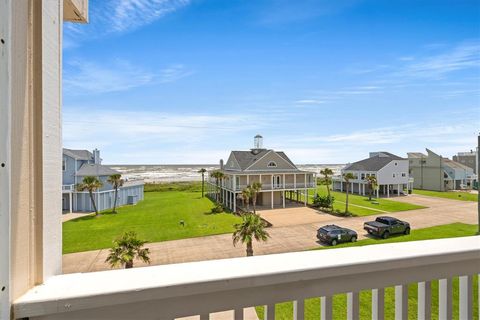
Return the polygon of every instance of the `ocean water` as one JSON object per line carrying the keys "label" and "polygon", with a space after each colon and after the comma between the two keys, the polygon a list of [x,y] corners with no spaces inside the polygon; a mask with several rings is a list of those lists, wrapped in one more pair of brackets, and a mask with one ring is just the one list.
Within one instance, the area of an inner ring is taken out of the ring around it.
{"label": "ocean water", "polygon": [[[206,165],[196,164],[190,165],[108,165],[112,168],[121,172],[123,177],[129,179],[142,179],[149,183],[171,182],[192,181],[201,181],[201,174],[197,172],[202,168],[204,168],[208,171],[219,169],[219,165],[208,164]],[[344,165],[342,164],[307,164],[303,165],[296,165],[301,170],[309,171],[319,173],[323,168],[327,167],[333,170],[334,174],[339,174],[340,170]]]}

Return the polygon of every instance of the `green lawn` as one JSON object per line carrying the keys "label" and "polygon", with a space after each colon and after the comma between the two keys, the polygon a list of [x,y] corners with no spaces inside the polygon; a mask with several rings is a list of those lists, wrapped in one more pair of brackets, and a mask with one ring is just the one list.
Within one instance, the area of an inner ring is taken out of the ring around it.
{"label": "green lawn", "polygon": [[478,200],[478,196],[479,195],[466,192],[462,192],[458,191],[459,192],[449,191],[445,192],[435,191],[424,190],[414,189],[413,193],[416,194],[428,196],[444,198],[457,200],[468,201],[473,201],[477,202]]}
{"label": "green lawn", "polygon": [[[145,199],[134,206],[125,206],[118,209],[118,214],[105,213],[98,217],[88,216],[63,223],[63,253],[68,253],[92,250],[96,249],[109,248],[115,238],[127,231],[135,231],[141,239],[154,242],[233,232],[233,225],[239,222],[240,218],[231,214],[224,213],[220,214],[209,214],[213,204],[208,198],[201,198],[201,192],[167,191],[165,192],[145,192]],[[180,219],[185,221],[185,227],[180,225]]]}
{"label": "green lawn", "polygon": [[[374,244],[434,239],[467,236],[472,236],[476,234],[477,226],[459,223],[453,224],[445,225],[422,229],[413,230],[409,236],[402,236],[394,237],[384,240],[371,239],[361,240],[355,243],[350,243],[339,245],[333,248],[369,245]],[[305,301],[305,320],[320,319],[320,298],[312,298]],[[346,319],[346,294],[338,294],[333,297],[333,306],[334,319]],[[371,291],[365,290],[360,293],[360,319],[371,319]],[[293,319],[293,305],[290,301],[276,305],[275,309],[276,313],[276,319],[287,320]],[[394,287],[385,288],[385,319],[394,319]],[[409,284],[409,319],[417,319],[417,284]],[[432,319],[438,319],[438,281],[432,281]],[[453,279],[453,307],[454,315],[453,319],[458,319],[458,278]],[[474,276],[474,319],[478,318],[478,276]],[[263,307],[256,307],[257,313],[260,319],[264,320]],[[328,249],[333,247],[320,247],[314,249]]]}
{"label": "green lawn", "polygon": [[[381,214],[381,212],[370,209],[375,209],[390,212],[397,212],[425,208],[425,207],[407,203],[395,201],[394,200],[388,200],[383,198],[377,199],[372,197],[372,201],[369,201],[368,196],[362,196],[353,194],[349,194],[349,211],[355,216],[366,216],[370,215]],[[346,193],[332,191],[331,194],[335,197],[334,209],[344,213],[345,210]],[[320,185],[317,190],[320,195],[327,195],[326,185]]]}

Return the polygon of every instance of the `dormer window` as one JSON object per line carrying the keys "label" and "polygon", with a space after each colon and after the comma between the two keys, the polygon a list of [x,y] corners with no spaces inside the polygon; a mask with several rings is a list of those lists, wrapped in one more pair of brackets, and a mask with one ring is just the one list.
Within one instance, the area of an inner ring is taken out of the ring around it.
{"label": "dormer window", "polygon": [[272,162],[269,162],[267,166],[270,168],[275,167],[277,167],[277,165],[274,161],[270,161]]}

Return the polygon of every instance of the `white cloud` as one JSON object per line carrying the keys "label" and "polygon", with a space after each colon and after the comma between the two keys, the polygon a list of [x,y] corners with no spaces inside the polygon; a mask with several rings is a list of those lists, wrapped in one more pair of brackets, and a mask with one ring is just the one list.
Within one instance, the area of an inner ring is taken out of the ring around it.
{"label": "white cloud", "polygon": [[176,81],[192,74],[194,72],[181,65],[168,66],[155,72],[145,70],[141,67],[124,60],[117,59],[112,62],[102,64],[94,62],[82,60],[73,60],[66,64],[63,82],[65,91],[70,95],[74,95],[104,93],[122,91],[137,87],[159,83],[167,83]]}
{"label": "white cloud", "polygon": [[463,43],[445,52],[420,58],[418,62],[407,64],[404,70],[400,74],[417,77],[440,78],[451,72],[467,69],[476,68],[480,68],[480,43],[474,42]]}
{"label": "white cloud", "polygon": [[96,1],[91,1],[89,7],[89,24],[85,25],[66,23],[64,29],[64,47],[66,49],[78,46],[80,42],[91,39],[100,38],[112,34],[119,34],[129,32],[154,22],[169,14],[173,13],[185,7],[190,4],[190,0],[101,0]]}

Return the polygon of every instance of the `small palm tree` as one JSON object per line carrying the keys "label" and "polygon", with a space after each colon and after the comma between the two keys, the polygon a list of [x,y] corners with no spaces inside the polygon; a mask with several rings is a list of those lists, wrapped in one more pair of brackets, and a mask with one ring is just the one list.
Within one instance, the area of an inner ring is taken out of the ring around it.
{"label": "small palm tree", "polygon": [[321,176],[322,175],[323,175],[323,179],[325,184],[326,184],[328,197],[330,197],[330,192],[331,176],[333,175],[333,171],[332,170],[328,168],[325,168],[320,171]]}
{"label": "small palm tree", "polygon": [[211,173],[211,177],[215,178],[216,186],[216,200],[217,202],[221,201],[220,194],[220,183],[221,181],[224,177],[225,176],[223,172],[218,170],[216,170]]}
{"label": "small palm tree", "polygon": [[110,252],[105,262],[108,262],[112,268],[121,265],[125,268],[133,268],[133,262],[135,259],[139,259],[146,263],[150,263],[149,253],[150,253],[148,248],[142,248],[147,241],[139,240],[135,232],[126,232],[122,237],[118,238],[113,242],[113,246],[110,250]]}
{"label": "small palm tree", "polygon": [[91,201],[93,207],[95,212],[95,216],[98,216],[98,212],[94,197],[93,196],[93,192],[97,191],[99,189],[103,186],[102,182],[96,177],[92,176],[85,176],[80,184],[77,185],[76,188],[79,191],[88,191]]}
{"label": "small palm tree", "polygon": [[347,173],[343,175],[343,178],[346,183],[346,205],[345,214],[348,214],[348,210],[349,192],[350,180],[356,179],[355,178],[355,176],[351,173]]}
{"label": "small palm tree", "polygon": [[123,186],[124,182],[125,181],[121,178],[121,174],[113,174],[108,177],[107,182],[111,184],[113,187],[115,191],[115,196],[114,200],[113,213],[116,213],[116,206],[117,202],[118,192],[119,187]]}
{"label": "small palm tree", "polygon": [[259,192],[260,192],[262,188],[262,184],[259,182],[255,182],[250,186],[253,209],[253,212],[256,213],[256,206],[257,196]]}
{"label": "small palm tree", "polygon": [[252,189],[248,186],[242,190],[241,195],[242,200],[243,204],[243,206],[244,208],[246,203],[246,205],[247,213],[249,210],[249,203],[252,196]]}
{"label": "small palm tree", "polygon": [[233,234],[233,244],[234,246],[239,242],[246,244],[246,256],[253,256],[253,240],[260,241],[267,241],[270,236],[265,229],[267,225],[261,218],[259,215],[252,213],[247,213],[242,216],[242,222],[235,225],[235,231]]}
{"label": "small palm tree", "polygon": [[207,171],[205,168],[201,168],[198,172],[199,173],[201,173],[202,177],[202,199],[204,196],[204,180],[205,176],[204,176]]}
{"label": "small palm tree", "polygon": [[377,180],[375,176],[369,175],[371,176],[366,177],[366,179],[369,189],[369,199],[371,202],[372,198],[372,194],[373,190],[376,190],[378,186],[378,184]]}

